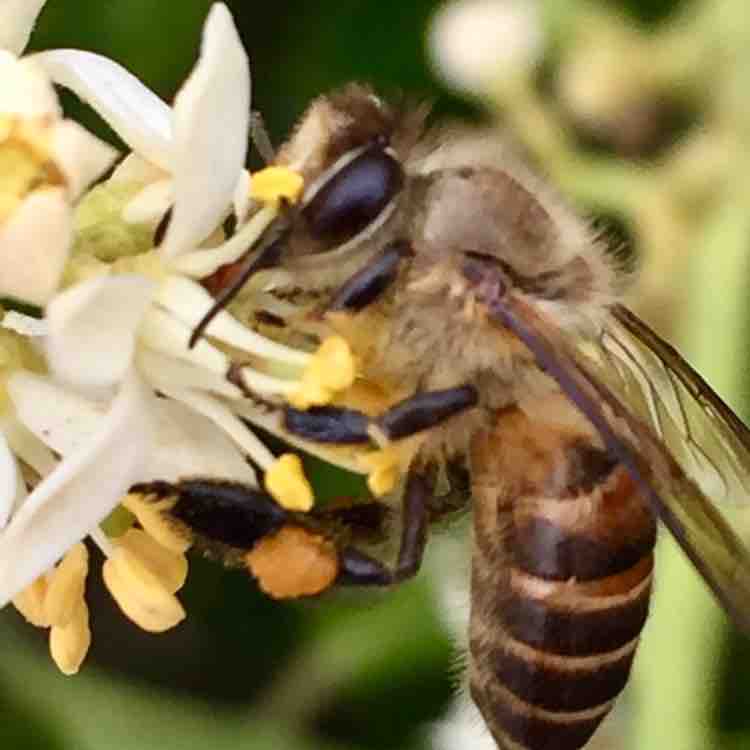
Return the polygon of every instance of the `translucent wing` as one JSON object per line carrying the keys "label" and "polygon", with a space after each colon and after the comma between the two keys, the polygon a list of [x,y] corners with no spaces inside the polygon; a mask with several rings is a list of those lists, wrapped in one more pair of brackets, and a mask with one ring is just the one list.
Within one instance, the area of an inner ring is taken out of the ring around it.
{"label": "translucent wing", "polygon": [[[489,294],[484,300],[490,318],[516,335],[530,351],[540,368],[555,380],[569,399],[586,417],[600,436],[607,449],[629,472],[643,494],[738,626],[750,635],[750,552],[703,491],[672,454],[672,446],[656,433],[649,423],[632,411],[628,402],[616,394],[600,375],[601,368],[575,351],[553,327],[520,301]],[[722,430],[730,430],[739,421],[707,386],[675,353],[680,370],[690,374],[689,383],[700,383],[702,399],[708,398],[713,408],[720,404]],[[725,462],[722,452],[711,457],[722,467]],[[740,433],[739,445],[744,445],[744,427]],[[617,321],[626,315],[618,310]],[[676,379],[678,370],[671,369]]]}
{"label": "translucent wing", "polygon": [[599,341],[600,346],[588,352],[596,375],[618,394],[638,416],[649,422],[682,468],[700,487],[704,494],[715,501],[750,502],[750,431],[679,353],[625,307],[617,306]]}

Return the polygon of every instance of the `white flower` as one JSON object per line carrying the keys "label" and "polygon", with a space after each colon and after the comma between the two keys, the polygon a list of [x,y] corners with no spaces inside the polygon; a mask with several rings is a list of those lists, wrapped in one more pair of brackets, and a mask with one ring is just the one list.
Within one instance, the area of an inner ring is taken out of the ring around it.
{"label": "white flower", "polygon": [[0,297],[14,298],[38,305],[45,303],[56,289],[70,249],[73,205],[85,188],[112,164],[116,152],[73,121],[63,119],[53,87],[41,70],[27,59],[18,59],[15,54],[22,51],[43,2],[4,0],[0,8],[0,196]]}
{"label": "white flower", "polygon": [[[250,81],[248,60],[226,5],[216,3],[211,8],[204,29],[200,60],[177,95],[172,109],[119,64],[102,56],[79,50],[56,50],[40,53],[32,57],[56,83],[66,86],[91,105],[135,152],[115,174],[115,181],[142,180],[146,189],[127,207],[128,219],[135,223],[158,220],[169,206],[174,204],[173,215],[159,253],[165,260],[194,250],[219,226],[231,207],[238,183],[244,180],[243,171],[247,148],[250,111]],[[234,261],[246,251],[247,245],[227,257]]]}
{"label": "white flower", "polygon": [[[298,398],[309,404],[328,399],[353,379],[351,356],[341,341],[328,341],[314,354],[265,338],[222,310],[193,349],[187,346],[191,331],[215,301],[195,280],[243,256],[279,213],[280,195],[292,200],[301,192],[301,178],[276,169],[260,191],[251,216],[228,241],[213,247],[232,204],[246,210],[250,201],[237,195],[238,186],[250,189],[244,167],[250,99],[248,62],[226,6],[214,5],[207,19],[199,61],[170,109],[116,63],[86,52],[61,50],[37,54],[29,61],[88,101],[135,150],[108,180],[87,193],[76,218],[76,253],[66,266],[66,283],[75,282],[47,302],[43,324],[10,312],[2,323],[28,351],[43,350],[48,374],[35,374],[24,361],[0,373],[0,391],[8,394],[0,408],[4,437],[0,447],[0,518],[11,518],[0,536],[0,607],[11,599],[32,623],[51,628],[49,648],[64,672],[76,672],[91,641],[82,585],[89,559],[77,541],[89,534],[105,554],[104,580],[125,613],[145,629],[163,630],[179,622],[185,614],[174,595],[185,579],[187,541],[168,529],[159,512],[125,493],[132,484],[156,479],[175,481],[186,475],[216,476],[258,486],[250,460],[263,471],[266,489],[289,507],[308,509],[313,497],[298,461],[274,457],[239,417],[255,416],[243,388],[271,399]],[[99,524],[122,502],[137,516],[145,533],[111,537]],[[105,237],[104,250],[93,241],[79,251],[88,221],[97,221],[97,199],[102,198],[117,216],[94,233]],[[174,208],[163,245],[154,249],[152,231],[135,243],[129,242],[143,224],[152,228],[169,204]],[[273,282],[273,272],[249,285],[260,300]],[[38,484],[26,498],[20,463],[34,475]],[[262,412],[256,421],[278,431],[279,415]],[[348,376],[326,374],[329,358],[343,364]],[[233,365],[237,351],[246,353],[241,367]],[[28,543],[36,550],[18,564]]]}
{"label": "white flower", "polygon": [[444,5],[434,18],[429,37],[429,49],[438,73],[450,85],[460,90],[475,94],[487,94],[498,83],[531,70],[541,57],[544,40],[536,0],[453,0]]}
{"label": "white flower", "polygon": [[20,55],[25,48],[39,14],[45,4],[46,0],[3,0],[0,4],[0,49],[4,49],[16,55]]}
{"label": "white flower", "polygon": [[113,162],[116,152],[77,124],[60,116],[52,87],[45,77],[25,61],[19,61],[0,49],[0,155],[3,166],[0,175],[0,268],[0,297],[16,298],[37,305],[45,303],[56,289],[68,256],[71,243],[73,205],[83,190]]}

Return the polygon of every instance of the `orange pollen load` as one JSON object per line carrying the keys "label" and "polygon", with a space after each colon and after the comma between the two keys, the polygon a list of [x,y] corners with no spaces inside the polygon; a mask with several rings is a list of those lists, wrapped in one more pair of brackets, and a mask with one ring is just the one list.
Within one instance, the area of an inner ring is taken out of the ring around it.
{"label": "orange pollen load", "polygon": [[293,598],[318,594],[332,585],[338,574],[338,557],[334,545],[324,537],[298,526],[286,525],[274,535],[260,540],[251,551],[246,554],[245,559],[248,569],[257,580],[262,591],[272,597],[278,599]]}

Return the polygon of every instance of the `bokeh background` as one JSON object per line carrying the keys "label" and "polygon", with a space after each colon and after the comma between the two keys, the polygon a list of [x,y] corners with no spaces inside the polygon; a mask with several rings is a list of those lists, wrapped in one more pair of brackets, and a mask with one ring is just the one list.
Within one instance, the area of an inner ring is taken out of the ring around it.
{"label": "bokeh background", "polygon": [[[630,294],[635,307],[681,348],[740,413],[749,414],[747,290],[750,286],[750,24],[745,3],[735,0],[497,1],[514,12],[505,32],[496,9],[473,8],[474,18],[442,27],[440,54],[430,53],[430,33],[442,4],[429,0],[322,0],[263,2],[229,2],[253,64],[253,98],[277,144],[313,96],[352,79],[370,81],[386,93],[402,91],[434,99],[436,118],[460,118],[508,128],[528,155],[643,273]],[[190,615],[174,632],[156,637],[142,633],[119,613],[94,573],[89,583],[94,645],[80,676],[61,677],[48,658],[45,637],[9,609],[0,615],[0,747],[48,750],[168,750],[172,748],[252,748],[256,750],[469,750],[492,747],[474,714],[455,698],[461,672],[456,652],[466,620],[467,526],[461,525],[435,539],[423,575],[390,594],[344,592],[306,603],[279,604],[265,599],[245,576],[196,559],[181,597]],[[592,746],[602,750],[737,750],[750,747],[750,645],[737,635],[667,539],[659,548],[657,596],[630,688]],[[30,48],[79,47],[119,60],[165,99],[170,99],[194,62],[208,0],[48,0]],[[65,107],[90,127],[115,139],[86,109],[65,94]],[[321,492],[335,495],[347,481],[316,468]],[[739,528],[750,528],[738,511]]]}

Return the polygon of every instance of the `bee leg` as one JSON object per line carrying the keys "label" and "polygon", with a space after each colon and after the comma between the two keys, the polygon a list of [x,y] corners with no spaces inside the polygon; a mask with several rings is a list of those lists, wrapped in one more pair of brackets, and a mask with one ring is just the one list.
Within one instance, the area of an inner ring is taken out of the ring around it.
{"label": "bee leg", "polygon": [[292,514],[281,506],[269,495],[261,490],[236,482],[212,479],[189,479],[173,483],[158,481],[133,485],[130,492],[154,499],[169,498],[175,500],[167,512],[169,516],[184,524],[203,539],[240,549],[249,549],[259,540],[275,532],[291,519]]}
{"label": "bee leg", "polygon": [[386,248],[369,260],[367,264],[356,273],[335,292],[327,308],[328,312],[344,311],[349,312],[357,312],[373,302],[384,292],[397,277],[399,266],[402,260],[413,253],[408,242],[400,240],[389,244]]}
{"label": "bee leg", "polygon": [[390,440],[397,440],[436,426],[453,416],[478,404],[478,393],[473,386],[466,385],[450,389],[421,392],[405,399],[390,408],[376,420],[376,424]]}
{"label": "bee leg", "polygon": [[284,427],[290,433],[314,442],[337,444],[364,444],[371,440],[370,429],[375,426],[388,440],[396,440],[436,426],[453,416],[476,405],[478,401],[477,390],[471,386],[461,386],[456,388],[418,393],[399,402],[377,418],[372,419],[360,411],[336,407],[314,407],[304,411],[288,407],[284,411]]}
{"label": "bee leg", "polygon": [[434,479],[432,475],[424,472],[412,471],[408,477],[402,504],[402,531],[398,556],[395,568],[390,568],[378,560],[352,546],[345,547],[339,554],[339,572],[337,582],[346,585],[388,585],[400,582],[415,575],[421,564],[426,543],[429,514],[428,508],[434,492]]}

